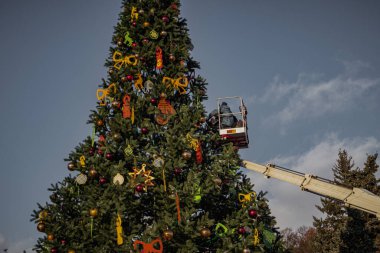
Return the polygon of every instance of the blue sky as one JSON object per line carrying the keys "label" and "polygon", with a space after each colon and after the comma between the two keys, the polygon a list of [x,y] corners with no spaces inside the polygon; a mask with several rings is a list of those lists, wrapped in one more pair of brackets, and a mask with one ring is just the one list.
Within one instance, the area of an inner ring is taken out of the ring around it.
{"label": "blue sky", "polygon": [[[207,108],[210,112],[216,106],[216,98],[226,96],[243,96],[248,108],[249,132],[251,144],[249,149],[241,151],[242,158],[260,163],[273,162],[282,166],[329,178],[339,149],[344,148],[352,155],[357,165],[361,167],[366,155],[380,150],[379,110],[380,106],[380,3],[376,1],[315,1],[189,0],[182,3],[182,16],[187,18],[194,49],[191,55],[202,64],[200,74],[209,82]],[[107,76],[103,66],[121,5],[119,0],[72,1],[40,0],[31,1],[5,0],[0,2],[0,81],[1,151],[0,202],[0,250],[8,246],[11,253],[31,248],[38,234],[34,225],[28,221],[37,201],[43,203],[48,200],[47,187],[68,175],[64,159],[73,148],[91,132],[90,126],[86,125],[89,113],[96,105],[95,93],[102,78]],[[255,189],[268,191],[269,204],[281,227],[311,225],[313,215],[319,215],[314,205],[319,203],[318,197],[300,191],[297,187],[248,172],[255,184]]]}

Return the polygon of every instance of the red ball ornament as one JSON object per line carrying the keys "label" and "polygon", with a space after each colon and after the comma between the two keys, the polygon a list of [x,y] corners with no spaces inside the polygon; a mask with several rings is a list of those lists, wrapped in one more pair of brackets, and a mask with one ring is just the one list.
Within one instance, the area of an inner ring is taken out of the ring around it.
{"label": "red ball ornament", "polygon": [[157,99],[153,98],[151,98],[150,101],[151,104],[155,105],[157,103]]}
{"label": "red ball ornament", "polygon": [[246,231],[244,227],[240,227],[238,230],[238,233],[242,235],[246,233]]}
{"label": "red ball ornament", "polygon": [[164,23],[168,23],[169,22],[169,18],[167,16],[163,16],[162,19],[162,20]]}
{"label": "red ball ornament", "polygon": [[67,244],[67,241],[64,239],[63,238],[60,242],[60,244],[64,246],[65,245]]}
{"label": "red ball ornament", "polygon": [[141,132],[142,134],[146,134],[150,131],[146,128],[144,127],[142,129],[141,127]]}
{"label": "red ball ornament", "polygon": [[142,42],[144,43],[142,44],[148,44],[149,40],[146,38],[144,38]]}
{"label": "red ball ornament", "polygon": [[257,216],[257,211],[252,209],[248,211],[248,215],[252,218],[256,218]]}
{"label": "red ball ornament", "polygon": [[142,192],[144,189],[143,185],[140,184],[136,186],[135,189],[137,192]]}
{"label": "red ball ornament", "polygon": [[124,82],[126,82],[128,80],[127,77],[123,76],[122,78],[121,76],[121,81]]}
{"label": "red ball ornament", "polygon": [[92,156],[95,154],[95,148],[92,147],[89,151],[89,155]]}
{"label": "red ball ornament", "polygon": [[132,81],[134,79],[133,75],[127,75],[127,77],[126,77],[128,81]]}
{"label": "red ball ornament", "polygon": [[178,167],[177,166],[174,170],[174,174],[178,176],[179,175],[182,173],[182,169]]}
{"label": "red ball ornament", "polygon": [[132,23],[132,27],[133,25],[135,27],[137,24],[134,20]]}
{"label": "red ball ornament", "polygon": [[107,152],[106,157],[108,160],[112,160],[113,158],[113,154],[112,153],[108,153]]}
{"label": "red ball ornament", "polygon": [[103,155],[103,150],[102,149],[98,149],[97,153],[100,155]]}
{"label": "red ball ornament", "polygon": [[54,247],[52,248],[51,249],[51,253],[57,253],[58,251],[58,249]]}
{"label": "red ball ornament", "polygon": [[133,42],[132,45],[132,47],[135,47],[133,48],[137,47],[138,44],[135,42]]}
{"label": "red ball ornament", "polygon": [[102,177],[99,179],[99,184],[102,185],[103,185],[107,182],[106,178]]}

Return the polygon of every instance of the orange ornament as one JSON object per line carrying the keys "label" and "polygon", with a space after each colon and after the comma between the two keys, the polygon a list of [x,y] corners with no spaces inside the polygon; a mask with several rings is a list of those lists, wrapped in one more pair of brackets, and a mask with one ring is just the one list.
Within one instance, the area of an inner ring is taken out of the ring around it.
{"label": "orange ornament", "polygon": [[158,108],[160,111],[161,112],[157,114],[155,118],[157,123],[161,125],[163,125],[167,124],[171,116],[175,114],[176,111],[175,110],[165,98],[166,97],[162,96],[158,104]]}
{"label": "orange ornament", "polygon": [[123,114],[123,118],[130,118],[131,116],[130,100],[130,96],[129,95],[125,95],[123,99],[123,106],[122,110]]}
{"label": "orange ornament", "polygon": [[[157,238],[150,243],[146,243],[138,240],[134,241],[133,246],[135,250],[140,250],[137,252],[144,253],[162,253],[163,251],[163,244],[161,239],[159,238]],[[138,245],[142,245],[142,249],[138,249]]]}
{"label": "orange ornament", "polygon": [[162,69],[163,67],[163,62],[162,49],[160,47],[156,47],[156,69]]}

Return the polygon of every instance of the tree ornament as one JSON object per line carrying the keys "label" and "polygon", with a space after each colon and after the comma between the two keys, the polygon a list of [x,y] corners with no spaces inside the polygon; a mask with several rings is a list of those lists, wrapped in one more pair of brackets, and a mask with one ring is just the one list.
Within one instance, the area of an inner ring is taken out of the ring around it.
{"label": "tree ornament", "polygon": [[138,240],[135,240],[133,244],[134,250],[137,250],[138,246],[138,245],[142,245],[143,249],[140,251],[138,252],[143,253],[163,253],[163,244],[161,239],[160,238],[156,238],[156,239],[150,242],[151,243],[146,243],[142,241]]}
{"label": "tree ornament", "polygon": [[112,98],[109,98],[109,94],[112,92],[114,94],[116,94],[116,87],[114,83],[112,83],[105,89],[97,89],[96,95],[98,100],[100,100],[100,103],[99,101],[100,106],[104,106],[107,105],[107,102],[112,100]]}
{"label": "tree ornament", "polygon": [[182,152],[182,155],[183,159],[188,160],[191,158],[191,152],[186,150]]}
{"label": "tree ornament", "polygon": [[93,208],[89,210],[89,215],[93,218],[97,217],[98,215],[98,209],[94,208]]}
{"label": "tree ornament", "polygon": [[[128,173],[131,178],[131,182],[133,186],[135,182],[135,179],[138,177],[142,177],[144,180],[144,184],[137,184],[143,187],[143,190],[147,191],[147,187],[150,186],[154,186],[154,183],[152,182],[155,178],[152,176],[151,175],[152,171],[150,170],[146,170],[146,164],[142,164],[141,170],[135,167],[133,167],[133,172]],[[136,185],[136,191],[140,192],[139,191],[139,188],[138,190]]]}
{"label": "tree ornament", "polygon": [[150,15],[155,15],[155,10],[156,12],[155,8],[151,8],[149,12],[150,12]]}
{"label": "tree ornament", "polygon": [[114,101],[113,100],[111,104],[114,109],[120,108],[120,102],[115,100]]}
{"label": "tree ornament", "polygon": [[75,253],[75,250],[73,249],[69,249],[67,253]]}
{"label": "tree ornament", "polygon": [[177,220],[179,224],[181,221],[180,206],[180,200],[177,192],[175,192],[176,210],[177,208]]}
{"label": "tree ornament", "polygon": [[159,70],[163,68],[163,61],[162,50],[158,45],[156,48],[156,69]]}
{"label": "tree ornament", "polygon": [[167,36],[167,32],[163,30],[163,31],[160,32],[160,35],[163,37]]}
{"label": "tree ornament", "polygon": [[118,185],[122,185],[124,182],[124,177],[119,173],[118,173],[114,176],[113,180],[113,184]]}
{"label": "tree ornament", "polygon": [[144,28],[145,27],[149,27],[150,25],[150,23],[146,21],[143,23]]}
{"label": "tree ornament", "polygon": [[158,34],[155,30],[151,30],[149,34],[150,38],[156,40],[157,39],[159,35]]}
{"label": "tree ornament", "polygon": [[178,7],[176,3],[172,3],[170,7],[172,8],[170,9],[177,10],[178,10]]}
{"label": "tree ornament", "polygon": [[173,54],[169,54],[169,60],[172,62],[174,62],[176,58],[175,57]]}
{"label": "tree ornament", "polygon": [[89,177],[93,179],[95,179],[98,175],[97,171],[93,168],[91,168],[88,173]]}
{"label": "tree ornament", "polygon": [[43,222],[39,222],[37,226],[37,230],[40,232],[44,232],[45,230],[45,224]]}
{"label": "tree ornament", "polygon": [[243,235],[247,232],[246,231],[245,227],[241,226],[243,227],[239,227],[238,232],[239,234]]}
{"label": "tree ornament", "polygon": [[43,210],[39,212],[39,219],[41,220],[45,220],[48,216],[48,212],[45,210]]}
{"label": "tree ornament", "polygon": [[[131,20],[133,21],[138,20],[138,17],[139,13],[137,12],[137,8],[133,6],[131,10]],[[143,13],[144,12],[140,13],[143,14]]]}
{"label": "tree ornament", "polygon": [[122,137],[120,133],[114,133],[112,137],[113,137],[113,138],[116,142],[120,142],[122,139]]}
{"label": "tree ornament", "polygon": [[163,15],[162,20],[164,23],[168,23],[169,21],[169,17],[165,16],[164,17]]}
{"label": "tree ornament", "polygon": [[158,124],[162,125],[166,125],[169,121],[171,117],[171,116],[175,114],[175,110],[166,99],[166,95],[162,94],[160,100],[158,104],[159,113],[155,115],[155,119]]}
{"label": "tree ornament", "polygon": [[132,26],[136,27],[137,23],[135,21],[131,23],[132,25]]}
{"label": "tree ornament", "polygon": [[159,168],[163,167],[164,163],[164,160],[160,157],[156,156],[153,162],[153,166],[157,168]]}
{"label": "tree ornament", "polygon": [[211,235],[211,231],[207,228],[202,228],[200,231],[200,235],[204,238],[209,238]]}
{"label": "tree ornament", "polygon": [[128,78],[127,80],[127,77],[123,76],[122,78],[121,76],[121,80],[123,83],[127,82]]}
{"label": "tree ornament", "polygon": [[61,245],[63,246],[67,244],[67,241],[65,239],[61,239],[60,242]]}
{"label": "tree ornament", "polygon": [[130,38],[130,36],[128,35],[130,35],[128,31],[127,31],[124,38],[124,43],[125,43],[129,46],[131,46],[133,42],[132,38]]}
{"label": "tree ornament", "polygon": [[103,185],[107,182],[106,178],[102,177],[99,179],[99,184]]}
{"label": "tree ornament", "polygon": [[179,175],[182,173],[182,169],[178,167],[177,166],[174,170],[174,174],[178,176]]}
{"label": "tree ornament", "polygon": [[257,216],[257,211],[253,209],[250,209],[248,212],[249,217],[254,218],[258,217]]}
{"label": "tree ornament", "polygon": [[85,157],[83,154],[80,158],[80,162],[79,162],[82,168],[84,168],[86,166]]}
{"label": "tree ornament", "polygon": [[123,57],[121,52],[117,51],[115,51],[113,55],[113,57],[114,65],[113,65],[116,69],[120,70],[123,65],[127,65],[126,66],[130,65],[134,66],[137,65],[138,60],[136,56],[134,55],[130,55]]}
{"label": "tree ornament", "polygon": [[145,187],[141,184],[137,184],[139,185],[136,185],[135,190],[140,193],[143,192],[144,188]]}
{"label": "tree ornament", "polygon": [[142,127],[141,130],[142,135],[143,134],[147,134],[149,132],[148,128]]}
{"label": "tree ornament", "polygon": [[126,157],[129,157],[133,155],[133,150],[130,145],[129,143],[128,146],[124,149],[124,153]]}
{"label": "tree ornament", "polygon": [[173,238],[174,234],[172,230],[166,229],[168,230],[163,231],[163,238],[168,241],[169,241]]}
{"label": "tree ornament", "polygon": [[108,71],[109,75],[113,75],[114,73],[114,71],[111,67]]}
{"label": "tree ornament", "polygon": [[73,171],[75,169],[76,165],[72,162],[70,162],[70,164],[69,162],[67,166],[70,171]]}
{"label": "tree ornament", "polygon": [[133,75],[127,75],[126,77],[128,81],[133,81],[134,78]]}
{"label": "tree ornament", "polygon": [[251,250],[247,248],[244,248],[243,251],[243,253],[251,253]]}
{"label": "tree ornament", "polygon": [[144,14],[144,10],[142,9],[141,9],[137,12],[140,14]]}
{"label": "tree ornament", "polygon": [[47,237],[48,242],[49,241],[53,241],[55,239],[53,234],[48,234]]}
{"label": "tree ornament", "polygon": [[106,159],[111,160],[113,159],[113,154],[111,153],[107,153],[106,155]]}
{"label": "tree ornament", "polygon": [[103,155],[103,150],[99,148],[97,151],[97,152],[99,155]]}
{"label": "tree ornament", "polygon": [[151,104],[153,105],[157,104],[157,99],[153,98],[151,98],[150,101]]}
{"label": "tree ornament", "polygon": [[254,191],[246,194],[239,193],[238,196],[239,202],[241,202],[243,207],[247,205],[248,202],[249,204],[252,200],[252,196],[254,201],[256,198],[256,193]]}
{"label": "tree ornament", "polygon": [[146,38],[145,37],[142,41],[144,45],[147,45],[149,42],[150,41]]}
{"label": "tree ornament", "polygon": [[87,176],[85,174],[81,173],[76,177],[76,178],[75,180],[77,184],[82,185],[86,183],[87,181]]}
{"label": "tree ornament", "polygon": [[117,245],[121,245],[123,244],[123,240],[122,233],[123,232],[122,227],[122,222],[121,217],[118,213],[117,215],[116,221],[116,225],[117,241]]}
{"label": "tree ornament", "polygon": [[153,89],[154,84],[151,80],[147,80],[146,82],[145,80],[144,87],[147,93],[150,93]]}
{"label": "tree ornament", "polygon": [[93,147],[91,147],[89,151],[89,155],[92,156],[95,154],[95,148]]}
{"label": "tree ornament", "polygon": [[50,252],[51,250],[51,253],[57,253],[58,251],[59,250],[55,247],[51,248]]}
{"label": "tree ornament", "polygon": [[121,40],[117,42],[117,44],[120,48],[121,47],[123,46],[123,42]]}
{"label": "tree ornament", "polygon": [[137,80],[134,81],[134,85],[135,89],[142,90],[143,88],[143,79],[141,74],[138,74],[138,76]]}
{"label": "tree ornament", "polygon": [[104,124],[103,120],[99,119],[98,119],[96,123],[98,127],[102,127]]}
{"label": "tree ornament", "polygon": [[123,113],[123,118],[130,118],[132,122],[132,125],[134,122],[134,108],[131,109],[130,103],[130,99],[131,99],[129,95],[127,93],[123,98],[123,107],[122,111]]}
{"label": "tree ornament", "polygon": [[175,79],[168,77],[163,77],[162,82],[167,88],[171,87],[171,86],[181,94],[185,94],[186,93],[186,89],[188,85],[189,82],[186,76],[183,76]]}

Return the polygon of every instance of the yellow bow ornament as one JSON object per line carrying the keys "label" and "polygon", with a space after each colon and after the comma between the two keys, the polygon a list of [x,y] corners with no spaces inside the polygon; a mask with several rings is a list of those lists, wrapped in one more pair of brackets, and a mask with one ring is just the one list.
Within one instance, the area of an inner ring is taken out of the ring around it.
{"label": "yellow bow ornament", "polygon": [[167,77],[165,77],[162,79],[162,83],[167,87],[172,86],[179,91],[180,94],[185,94],[186,92],[186,87],[187,87],[189,82],[187,78],[185,76],[175,79]]}
{"label": "yellow bow ornament", "polygon": [[115,62],[114,67],[119,70],[120,70],[123,64],[127,65],[131,65],[135,66],[137,64],[138,60],[136,56],[134,55],[130,55],[123,57],[121,52],[117,51],[115,51],[113,55],[113,61]]}
{"label": "yellow bow ornament", "polygon": [[245,204],[251,202],[252,199],[251,199],[253,195],[253,200],[257,199],[256,198],[256,194],[255,192],[251,192],[246,194],[239,193],[238,198],[240,203],[242,203],[242,206],[245,206]]}
{"label": "yellow bow ornament", "polygon": [[97,89],[97,91],[96,95],[98,100],[100,100],[100,104],[101,106],[105,106],[106,104],[106,100],[108,96],[111,91],[111,88],[113,88],[113,93],[116,93],[116,88],[115,84],[111,84],[105,89]]}

